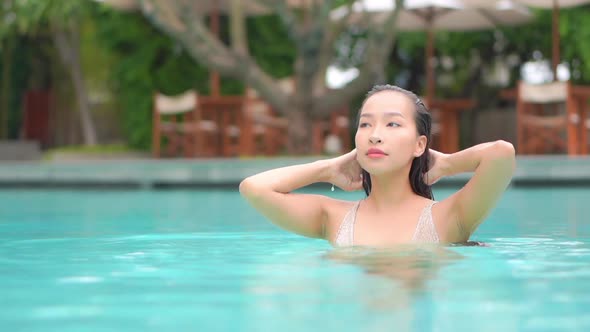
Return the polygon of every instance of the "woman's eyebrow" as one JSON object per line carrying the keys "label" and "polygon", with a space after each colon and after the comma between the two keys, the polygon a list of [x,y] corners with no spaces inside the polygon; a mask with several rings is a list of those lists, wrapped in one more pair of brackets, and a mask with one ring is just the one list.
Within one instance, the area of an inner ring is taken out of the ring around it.
{"label": "woman's eyebrow", "polygon": [[384,115],[387,116],[399,116],[403,118],[404,118],[403,114],[402,113],[393,111],[394,112],[385,112]]}
{"label": "woman's eyebrow", "polygon": [[[404,118],[403,114],[402,113],[393,111],[394,112],[385,112],[384,111],[383,116],[399,116],[403,118]],[[372,113],[364,113],[360,115],[360,117],[364,117],[373,118],[374,116],[374,114]]]}

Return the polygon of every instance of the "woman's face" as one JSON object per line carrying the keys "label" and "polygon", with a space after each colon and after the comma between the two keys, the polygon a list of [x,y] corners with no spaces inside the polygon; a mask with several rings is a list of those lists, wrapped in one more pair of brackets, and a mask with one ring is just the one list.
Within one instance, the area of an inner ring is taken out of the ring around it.
{"label": "woman's face", "polygon": [[423,153],[426,145],[426,137],[418,134],[415,121],[415,106],[410,99],[402,93],[395,91],[382,91],[373,95],[366,100],[361,112],[355,140],[357,151],[357,159],[362,168],[371,174],[377,175],[400,169],[411,164],[412,160]]}

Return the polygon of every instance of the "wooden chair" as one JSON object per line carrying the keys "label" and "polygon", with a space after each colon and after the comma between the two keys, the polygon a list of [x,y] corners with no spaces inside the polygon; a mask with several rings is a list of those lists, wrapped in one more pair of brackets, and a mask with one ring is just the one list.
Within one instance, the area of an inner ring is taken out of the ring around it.
{"label": "wooden chair", "polygon": [[572,101],[570,85],[565,82],[555,82],[544,84],[534,85],[523,82],[519,82],[517,90],[517,103],[516,108],[517,116],[517,152],[520,154],[536,154],[556,152],[561,153],[567,151],[567,128],[568,122],[567,109]]}
{"label": "wooden chair", "polygon": [[218,155],[225,157],[236,157],[240,155],[243,138],[243,133],[241,127],[244,118],[242,110],[244,99],[240,96],[204,96],[200,98],[199,104],[202,114],[209,114],[212,119],[218,124],[217,138],[219,142]]}
{"label": "wooden chair", "polygon": [[287,138],[286,134],[288,123],[286,119],[279,116],[273,109],[271,105],[259,97],[258,93],[253,89],[247,88],[243,111],[245,118],[243,129],[244,133],[244,143],[243,147],[245,155],[256,155],[260,154],[267,155],[274,155],[278,154],[280,149],[286,146]]}
{"label": "wooden chair", "polygon": [[154,95],[153,110],[152,151],[154,157],[159,158],[162,156],[162,141],[163,137],[167,141],[166,152],[166,156],[176,156],[181,155],[185,157],[206,156],[214,156],[218,148],[218,127],[215,121],[209,116],[203,114],[199,108],[198,95],[196,91],[191,90],[182,94],[174,96],[169,96],[156,92]]}

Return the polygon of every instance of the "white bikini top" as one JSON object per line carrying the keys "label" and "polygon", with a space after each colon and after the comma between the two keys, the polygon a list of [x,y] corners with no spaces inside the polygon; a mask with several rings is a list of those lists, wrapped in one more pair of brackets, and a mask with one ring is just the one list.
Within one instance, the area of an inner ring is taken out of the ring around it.
{"label": "white bikini top", "polygon": [[[438,202],[432,200],[423,210],[418,221],[415,231],[412,238],[412,242],[425,243],[439,243],[440,241],[433,221],[432,212],[432,206]],[[358,209],[361,201],[357,201],[345,216],[340,226],[335,243],[339,247],[344,247],[353,246],[354,242],[354,226]]]}

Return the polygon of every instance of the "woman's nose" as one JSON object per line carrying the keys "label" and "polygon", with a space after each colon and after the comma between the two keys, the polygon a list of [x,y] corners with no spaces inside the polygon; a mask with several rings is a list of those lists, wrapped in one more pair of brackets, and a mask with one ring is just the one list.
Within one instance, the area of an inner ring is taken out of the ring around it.
{"label": "woman's nose", "polygon": [[377,136],[373,134],[374,135],[371,135],[369,139],[372,144],[377,144],[382,142],[381,138],[380,138]]}

